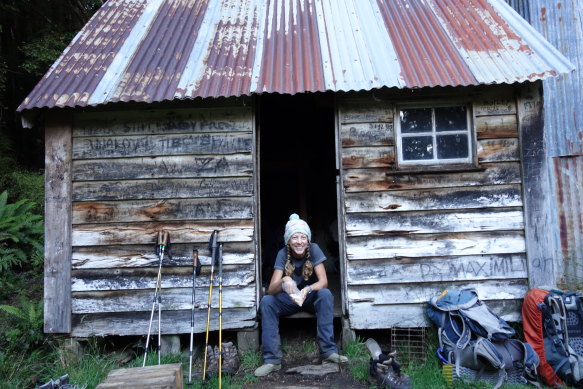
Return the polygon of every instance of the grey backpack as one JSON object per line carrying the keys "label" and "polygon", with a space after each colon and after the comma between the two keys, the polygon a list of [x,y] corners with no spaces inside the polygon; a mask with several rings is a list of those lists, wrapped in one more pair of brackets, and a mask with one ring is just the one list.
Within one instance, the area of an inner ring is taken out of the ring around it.
{"label": "grey backpack", "polygon": [[454,374],[456,378],[474,380],[485,380],[495,383],[495,388],[499,388],[504,382],[515,383],[530,383],[538,386],[537,379],[537,368],[539,364],[539,358],[530,345],[513,338],[515,334],[514,329],[505,321],[490,310],[479,298],[475,289],[462,289],[460,290],[446,290],[440,296],[432,298],[428,303],[427,313],[432,322],[437,326],[440,346],[437,353],[443,363],[455,365]]}

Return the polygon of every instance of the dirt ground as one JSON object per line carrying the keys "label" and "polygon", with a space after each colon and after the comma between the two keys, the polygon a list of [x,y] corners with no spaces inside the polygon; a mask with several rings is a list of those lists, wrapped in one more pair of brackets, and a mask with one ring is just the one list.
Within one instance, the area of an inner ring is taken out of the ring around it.
{"label": "dirt ground", "polygon": [[[312,388],[346,388],[365,389],[369,387],[367,383],[353,379],[349,369],[349,365],[341,365],[339,373],[329,373],[323,377],[315,376],[308,376],[297,374],[289,374],[285,372],[294,367],[320,363],[316,343],[316,326],[315,321],[294,319],[292,323],[282,323],[280,330],[282,341],[283,358],[281,370],[272,373],[265,377],[260,377],[256,383],[245,385],[245,388],[264,389],[277,389],[284,388],[289,389]],[[233,378],[234,382],[245,382],[244,375],[250,373],[240,370]],[[335,328],[337,335],[339,332],[339,328]],[[337,336],[335,340],[340,341]]]}

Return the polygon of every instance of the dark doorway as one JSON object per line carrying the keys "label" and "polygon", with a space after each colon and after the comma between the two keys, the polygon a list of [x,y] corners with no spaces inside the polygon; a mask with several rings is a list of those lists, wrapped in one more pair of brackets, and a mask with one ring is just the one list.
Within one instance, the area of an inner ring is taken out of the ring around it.
{"label": "dark doorway", "polygon": [[337,222],[337,204],[335,150],[335,131],[333,95],[326,93],[283,95],[262,95],[259,99],[259,139],[260,171],[261,247],[262,281],[264,286],[268,285],[272,275],[273,265],[278,250],[284,246],[283,236],[285,224],[292,213],[297,213],[303,219],[307,221],[312,231],[312,241],[318,244],[327,256],[325,264],[330,284],[339,284]]}

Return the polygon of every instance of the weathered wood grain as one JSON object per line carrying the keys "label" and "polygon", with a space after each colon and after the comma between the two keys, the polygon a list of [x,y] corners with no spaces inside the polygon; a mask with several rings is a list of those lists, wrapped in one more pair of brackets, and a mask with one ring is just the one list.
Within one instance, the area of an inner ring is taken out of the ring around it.
{"label": "weathered wood grain", "polygon": [[427,210],[462,209],[497,207],[514,207],[523,205],[520,185],[496,185],[494,186],[445,188],[395,191],[350,193],[345,196],[345,205],[348,213],[361,212],[385,212]]}
{"label": "weathered wood grain", "polygon": [[551,231],[553,207],[555,200],[552,193],[548,167],[548,161],[547,148],[545,147],[544,102],[541,94],[542,86],[540,81],[523,85],[519,88],[518,104],[519,110],[518,117],[523,159],[525,206],[525,222],[526,244],[529,255],[529,279],[531,287],[550,286],[555,286],[560,276],[557,272],[556,255],[557,239]]}
{"label": "weathered wood grain", "polygon": [[486,139],[509,138],[518,138],[518,131],[517,118],[515,114],[509,115],[487,116],[477,116],[474,121],[478,140]]}
{"label": "weathered wood grain", "polygon": [[479,163],[492,162],[520,161],[519,146],[519,141],[515,138],[508,138],[506,139],[486,139],[477,142],[477,153]]}
{"label": "weathered wood grain", "polygon": [[[362,303],[349,303],[350,321],[350,328],[355,330],[372,329],[383,329],[395,327],[409,328],[433,326],[425,314],[426,308],[426,304],[374,305],[370,303],[364,302]],[[522,300],[489,300],[487,303],[489,308],[506,320],[510,322],[515,322],[521,320],[521,310]]]}
{"label": "weathered wood grain", "polygon": [[73,202],[72,217],[74,224],[89,223],[116,223],[203,219],[247,219],[253,217],[253,199],[248,197],[235,198],[166,199],[154,200],[118,201],[84,202]]}
{"label": "weathered wood grain", "polygon": [[245,153],[251,152],[252,146],[252,137],[250,133],[187,134],[121,136],[103,137],[89,137],[73,138],[73,159],[91,159],[148,156],[224,154]]}
{"label": "weathered wood grain", "polygon": [[446,287],[443,282],[423,283],[417,284],[414,288],[409,284],[393,284],[352,286],[348,288],[348,298],[354,303],[367,302],[376,305],[425,303],[435,296],[438,296],[445,289],[453,289],[474,288],[478,291],[478,296],[486,296],[490,300],[510,300],[523,298],[528,289],[528,283],[526,279],[507,279],[503,280],[489,279],[478,283],[474,282],[448,282]]}
{"label": "weathered wood grain", "polygon": [[[74,292],[72,298],[72,308],[73,314],[88,313],[121,312],[130,312],[151,311],[154,294],[153,290],[123,290],[121,291],[86,292]],[[222,309],[237,308],[255,308],[255,284],[245,287],[223,287],[222,300]],[[162,311],[184,310],[192,308],[192,287],[187,288],[170,288],[161,290],[160,294]],[[202,285],[195,290],[195,306],[203,308],[208,306],[208,297],[209,289],[208,285]],[[218,308],[218,286],[213,288],[212,307]]]}
{"label": "weathered wood grain", "polygon": [[[71,287],[73,292],[94,291],[132,290],[137,289],[155,289],[158,267],[150,268],[97,269],[87,270],[73,270]],[[246,287],[255,282],[255,270],[253,265],[223,265],[223,286],[232,286]],[[192,287],[192,267],[177,267],[175,268],[163,268],[161,282],[162,288],[185,288]],[[197,287],[209,286],[210,266],[204,266],[196,283]],[[217,275],[217,269],[215,265],[215,284]]]}
{"label": "weathered wood grain", "polygon": [[518,162],[505,162],[503,163],[493,163],[480,165],[486,170],[480,171],[431,173],[391,174],[385,169],[352,169],[343,171],[343,182],[346,192],[416,189],[464,186],[480,186],[521,183],[521,177],[520,166]]}
{"label": "weathered wood grain", "polygon": [[395,284],[400,283],[409,285],[413,282],[423,283],[430,282],[477,281],[493,279],[527,279],[526,253],[517,254],[486,254],[462,256],[458,255],[435,257],[402,257],[391,259],[368,259],[347,261],[347,285]]}
{"label": "weathered wood grain", "polygon": [[51,113],[47,115],[45,131],[45,221],[44,284],[44,332],[49,333],[69,333],[71,329],[71,187],[71,127],[70,118],[64,114]]}
{"label": "weathered wood grain", "polygon": [[350,261],[347,270],[347,285],[391,284],[417,282],[478,281],[492,279],[525,279],[527,275],[526,264],[526,254],[516,254],[482,255],[431,257],[421,257],[417,258],[405,257],[393,259]]}
{"label": "weathered wood grain", "polygon": [[72,241],[74,246],[116,245],[125,244],[151,244],[156,242],[158,231],[167,230],[173,243],[197,243],[208,242],[211,233],[215,230],[219,231],[221,242],[247,242],[253,240],[254,228],[252,220],[202,220],[196,221],[169,223],[111,224],[88,224],[73,226]]}
{"label": "weathered wood grain", "polygon": [[211,177],[213,178],[159,179],[104,181],[89,181],[73,182],[72,197],[73,201],[132,200],[149,199],[157,199],[203,197],[222,197],[251,196],[253,192],[253,181],[251,177],[233,177],[223,178]]}
{"label": "weathered wood grain", "polygon": [[521,230],[525,227],[522,209],[516,209],[510,210],[488,209],[479,211],[461,210],[419,212],[356,214],[347,214],[346,229],[347,236],[374,236],[429,233],[510,230]]}
{"label": "weathered wood grain", "polygon": [[515,92],[510,88],[505,88],[502,86],[497,88],[484,91],[474,99],[474,116],[499,115],[503,115],[516,114],[517,110],[516,111]]}
{"label": "weathered wood grain", "polygon": [[341,123],[387,123],[393,121],[393,106],[391,103],[384,101],[375,101],[372,97],[368,99],[357,98],[353,99],[345,99],[339,102],[339,117]]}
{"label": "weathered wood grain", "polygon": [[176,178],[226,177],[231,176],[251,176],[253,169],[252,154],[233,154],[235,155],[181,156],[123,158],[107,160],[73,160],[73,179],[78,181],[129,180],[133,179]]}
{"label": "weathered wood grain", "polygon": [[74,133],[74,137],[87,136],[134,135],[142,135],[166,133],[217,132],[252,131],[252,107],[218,107],[216,108],[192,108],[165,110],[147,110],[110,112],[77,113],[74,117]]}
{"label": "weathered wood grain", "polygon": [[395,152],[394,147],[385,146],[381,147],[364,147],[344,148],[342,151],[342,169],[367,168],[372,168],[376,167],[385,168],[391,168],[395,162]]}
{"label": "weathered wood grain", "polygon": [[342,147],[375,146],[394,146],[394,138],[393,123],[382,123],[374,122],[372,123],[345,124],[341,126],[340,135],[341,143]]}
{"label": "weathered wood grain", "polygon": [[[159,265],[159,258],[155,251],[154,242],[149,245],[96,246],[74,247],[72,255],[72,269],[130,268],[150,267]],[[210,266],[211,256],[207,242],[192,244],[172,244],[172,258],[166,256],[163,262],[163,267],[192,266],[192,252],[194,248],[199,251],[198,257],[201,264]],[[224,245],[223,254],[223,264],[228,265],[240,265],[254,263],[254,242],[233,242]]]}
{"label": "weathered wood grain", "polygon": [[[122,336],[133,335],[147,335],[150,312],[127,312],[120,313],[78,314],[73,316],[73,324],[71,336],[76,337],[82,337],[116,335]],[[176,311],[163,311],[161,317],[161,334],[178,334],[191,333],[191,309]],[[250,328],[256,326],[256,308],[234,308],[223,311],[222,330],[241,329]],[[200,308],[195,311],[194,333],[203,333],[206,329],[207,308]],[[218,309],[212,309],[211,313],[210,330],[215,332],[218,328]],[[152,331],[157,332],[157,319],[153,325]]]}
{"label": "weathered wood grain", "polygon": [[523,232],[514,231],[504,232],[491,232],[454,233],[448,234],[412,234],[408,236],[384,237],[359,237],[347,238],[346,251],[348,260],[405,257],[416,257],[495,254],[518,253],[525,252],[525,244]]}

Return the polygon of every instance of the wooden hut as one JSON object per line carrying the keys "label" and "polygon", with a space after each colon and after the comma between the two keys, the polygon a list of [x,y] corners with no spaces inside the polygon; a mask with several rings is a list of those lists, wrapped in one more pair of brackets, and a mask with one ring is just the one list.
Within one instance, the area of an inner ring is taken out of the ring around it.
{"label": "wooden hut", "polygon": [[163,334],[189,333],[192,250],[198,250],[204,267],[197,281],[198,311],[195,332],[203,332],[211,267],[208,240],[215,229],[224,245],[223,330],[257,329],[257,306],[289,213],[297,212],[311,224],[314,237],[329,257],[327,267],[346,328],[361,329],[425,326],[423,307],[429,297],[448,287],[473,287],[505,318],[518,319],[518,303],[529,285],[549,284],[544,264],[553,259],[539,255],[537,236],[542,234],[539,171],[543,135],[541,80],[573,70],[571,64],[501,0],[476,1],[232,0],[109,0],[92,18],[19,108],[26,124],[43,111],[46,139],[45,331],[76,336],[146,334],[157,270],[156,235],[163,230],[170,233],[172,252],[162,263]]}

